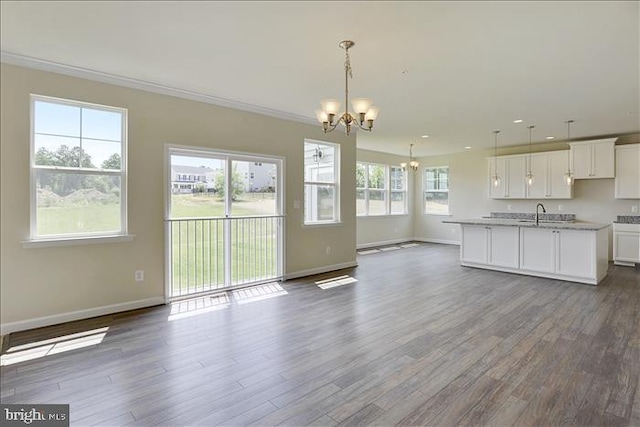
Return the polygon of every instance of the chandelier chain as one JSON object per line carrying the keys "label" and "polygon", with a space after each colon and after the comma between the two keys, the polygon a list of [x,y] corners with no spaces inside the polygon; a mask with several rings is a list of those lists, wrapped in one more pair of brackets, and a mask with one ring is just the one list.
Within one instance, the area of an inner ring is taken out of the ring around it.
{"label": "chandelier chain", "polygon": [[350,61],[350,57],[349,55],[348,48],[345,49],[346,54],[345,61],[344,67],[345,65],[345,70],[351,79],[352,77],[353,79],[352,69]]}

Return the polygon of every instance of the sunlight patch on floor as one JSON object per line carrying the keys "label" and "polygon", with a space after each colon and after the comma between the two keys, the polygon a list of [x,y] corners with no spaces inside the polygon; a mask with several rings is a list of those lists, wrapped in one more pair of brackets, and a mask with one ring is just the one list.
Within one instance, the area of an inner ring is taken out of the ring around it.
{"label": "sunlight patch on floor", "polygon": [[407,243],[409,244],[405,244],[399,245],[403,248],[409,248],[418,246],[421,244],[415,243]]}
{"label": "sunlight patch on floor", "polygon": [[361,255],[366,255],[376,253],[378,253],[381,252],[377,249],[371,249],[367,250],[364,250],[358,251],[358,254]]}
{"label": "sunlight patch on floor", "polygon": [[100,344],[106,335],[109,327],[100,328],[67,335],[46,340],[30,343],[9,348],[6,353],[0,356],[0,365],[5,366],[36,359],[73,350]]}
{"label": "sunlight patch on floor", "polygon": [[335,287],[357,282],[357,279],[351,277],[347,275],[337,277],[315,282],[317,286],[323,289],[329,289]]}
{"label": "sunlight patch on floor", "polygon": [[202,314],[223,309],[229,307],[230,303],[230,300],[226,292],[221,294],[207,296],[175,302],[171,304],[171,311],[168,320],[172,321]]}
{"label": "sunlight patch on floor", "polygon": [[274,282],[266,284],[248,288],[233,291],[234,298],[239,305],[263,300],[281,296],[289,294],[280,284]]}

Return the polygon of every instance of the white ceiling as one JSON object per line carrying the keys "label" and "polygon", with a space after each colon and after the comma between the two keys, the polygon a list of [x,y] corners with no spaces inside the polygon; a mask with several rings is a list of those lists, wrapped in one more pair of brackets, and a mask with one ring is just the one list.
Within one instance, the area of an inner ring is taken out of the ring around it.
{"label": "white ceiling", "polygon": [[[57,2],[1,1],[1,48],[6,57],[20,55],[181,89],[269,109],[302,118],[314,119],[319,99],[344,97],[343,50],[337,46],[342,39],[353,39],[357,45],[350,50],[354,76],[350,83],[352,97],[370,97],[382,108],[372,133],[358,132],[357,143],[360,148],[407,155],[409,142],[417,143],[413,153],[420,156],[463,151],[465,146],[481,149],[493,146],[493,129],[501,129],[500,145],[519,145],[528,142],[527,125],[534,124],[533,143],[544,141],[549,134],[560,140],[566,138],[565,119],[575,119],[571,135],[576,138],[640,132],[640,13],[637,1],[497,2],[312,2],[308,1],[258,2],[155,2],[79,1]],[[513,124],[514,119],[525,119],[522,125]]]}

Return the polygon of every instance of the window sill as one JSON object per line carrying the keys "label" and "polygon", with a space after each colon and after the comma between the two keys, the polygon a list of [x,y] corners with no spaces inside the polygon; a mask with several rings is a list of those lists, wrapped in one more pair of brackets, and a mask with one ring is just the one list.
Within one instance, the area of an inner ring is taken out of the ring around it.
{"label": "window sill", "polygon": [[394,214],[374,215],[357,215],[356,218],[359,219],[365,219],[388,218],[405,217],[409,216],[408,212],[407,214]]}
{"label": "window sill", "polygon": [[318,222],[316,223],[305,223],[304,222],[303,227],[308,228],[329,227],[334,226],[342,226],[342,222]]}
{"label": "window sill", "polygon": [[424,215],[431,216],[445,216],[449,217],[454,216],[450,213],[434,213],[426,212],[422,214]]}
{"label": "window sill", "polygon": [[94,237],[63,238],[47,239],[35,239],[24,241],[22,243],[23,248],[28,249],[34,248],[57,247],[72,246],[92,244],[104,244],[126,242],[130,242],[134,240],[135,235],[131,234],[125,235],[104,236]]}

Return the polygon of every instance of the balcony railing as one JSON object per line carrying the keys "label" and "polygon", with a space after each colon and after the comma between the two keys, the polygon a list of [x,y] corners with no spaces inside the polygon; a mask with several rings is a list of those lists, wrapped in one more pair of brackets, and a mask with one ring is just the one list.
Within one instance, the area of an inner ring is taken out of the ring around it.
{"label": "balcony railing", "polygon": [[255,217],[171,219],[167,221],[169,267],[168,272],[169,287],[172,298],[212,291],[278,279],[282,276],[281,267],[281,230],[284,220],[284,216],[259,216]]}

